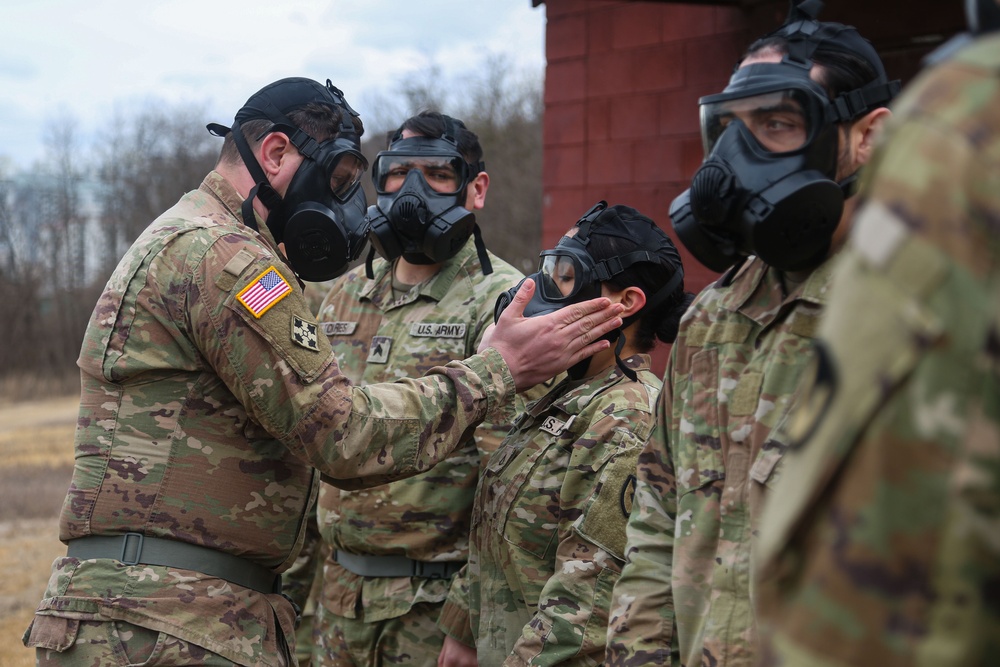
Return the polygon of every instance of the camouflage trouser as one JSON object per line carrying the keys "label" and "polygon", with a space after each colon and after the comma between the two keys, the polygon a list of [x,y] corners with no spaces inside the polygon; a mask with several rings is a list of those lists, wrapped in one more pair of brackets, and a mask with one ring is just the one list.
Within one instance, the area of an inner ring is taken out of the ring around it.
{"label": "camouflage trouser", "polygon": [[169,665],[173,666],[202,665],[213,667],[233,667],[234,663],[200,647],[167,634],[120,621],[78,621],[51,617],[37,616],[25,636],[25,645],[36,646],[36,666],[41,667],[124,667],[131,665]]}
{"label": "camouflage trouser", "polygon": [[436,625],[443,604],[420,603],[416,605],[406,614],[400,617],[374,622],[345,618],[333,614],[318,603],[314,623],[314,640],[313,667],[382,667],[392,665],[404,665],[408,667],[436,667],[445,634]]}

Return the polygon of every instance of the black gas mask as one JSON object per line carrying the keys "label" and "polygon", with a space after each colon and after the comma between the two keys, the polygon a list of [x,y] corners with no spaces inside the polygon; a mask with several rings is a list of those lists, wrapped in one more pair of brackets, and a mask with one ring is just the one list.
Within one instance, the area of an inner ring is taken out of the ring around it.
{"label": "black gas mask", "polygon": [[1000,30],[1000,4],[995,0],[965,0],[965,11],[970,33],[978,35]]}
{"label": "black gas mask", "polygon": [[[369,228],[365,216],[367,202],[358,182],[368,165],[360,150],[360,138],[351,119],[358,115],[348,104],[339,90],[328,79],[325,87],[310,79],[288,78],[271,84],[252,96],[238,113],[231,129],[212,123],[208,129],[221,137],[232,131],[237,148],[256,184],[241,207],[244,224],[257,230],[252,200],[257,196],[268,209],[266,223],[275,243],[282,243],[289,264],[301,280],[319,282],[332,279],[343,273],[351,261],[357,258],[366,243]],[[274,190],[255,157],[241,129],[241,123],[265,118],[273,123],[258,139],[276,130],[285,133],[303,158],[283,197]],[[335,138],[319,142],[295,125],[286,114],[309,103],[323,104],[336,108],[342,115],[341,125]]]}
{"label": "black gas mask", "polygon": [[[788,52],[780,62],[752,64],[736,69],[723,93],[700,98],[702,136],[705,159],[692,180],[691,187],[672,202],[669,214],[678,237],[699,261],[712,270],[721,272],[744,257],[754,255],[784,272],[813,268],[824,260],[843,211],[843,202],[852,192],[855,176],[836,182],[840,126],[889,101],[899,89],[899,81],[888,82],[875,50],[851,27],[833,23],[818,23],[810,12],[817,12],[823,3],[809,2],[800,5],[786,24],[774,33],[788,40]],[[879,73],[875,81],[830,100],[824,88],[810,78],[813,53],[820,44],[835,44],[868,60]]]}
{"label": "black gas mask", "polygon": [[[620,354],[626,341],[623,329],[639,318],[646,311],[657,307],[681,289],[683,284],[683,271],[679,255],[672,245],[668,247],[665,235],[660,247],[633,251],[621,256],[596,262],[588,251],[593,227],[600,227],[602,235],[619,237],[635,241],[636,237],[618,214],[624,207],[607,207],[606,201],[600,201],[576,223],[577,233],[572,236],[563,237],[553,249],[541,252],[538,272],[527,276],[535,282],[536,288],[531,300],[525,305],[524,316],[531,317],[551,313],[567,306],[600,297],[603,284],[635,264],[645,262],[669,265],[674,269],[671,279],[653,294],[648,295],[644,308],[624,319],[621,327],[602,337],[613,342],[617,340],[615,353],[617,366],[634,382],[636,374],[623,363]],[[523,281],[499,295],[495,305],[494,320],[498,321],[502,312],[509,306]],[[582,378],[588,369],[590,359],[586,358],[568,369],[567,374],[573,380]],[[670,263],[665,255],[675,260]],[[647,234],[646,239],[655,242]]]}
{"label": "black gas mask", "polygon": [[397,131],[388,149],[377,154],[372,171],[372,178],[377,195],[377,203],[368,209],[373,250],[389,261],[401,256],[413,264],[429,264],[443,262],[458,253],[471,235],[474,235],[485,275],[492,271],[474,214],[464,207],[468,185],[484,168],[483,164],[470,164],[460,152],[456,138],[460,126],[453,118],[442,116],[447,127],[441,137],[415,136],[402,139],[402,131]]}

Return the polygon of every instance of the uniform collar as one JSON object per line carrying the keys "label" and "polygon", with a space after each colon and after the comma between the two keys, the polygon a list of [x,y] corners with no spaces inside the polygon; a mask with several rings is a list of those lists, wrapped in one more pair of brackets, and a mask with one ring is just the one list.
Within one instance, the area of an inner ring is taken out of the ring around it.
{"label": "uniform collar", "polygon": [[[595,376],[576,380],[564,379],[543,398],[528,406],[526,412],[536,417],[551,409],[556,409],[568,415],[577,414],[601,394],[623,381],[629,381],[616,363]],[[643,352],[623,359],[626,366],[637,373],[651,368],[651,357]]]}
{"label": "uniform collar", "polygon": [[[212,195],[226,208],[229,213],[238,223],[242,225],[242,216],[241,209],[244,198],[229,181],[218,172],[213,170],[207,174],[200,186],[199,189]],[[265,239],[268,245],[279,257],[283,257],[267,226],[255,210],[253,214],[257,217],[258,227],[257,233]]]}
{"label": "uniform collar", "polygon": [[[394,305],[403,305],[413,302],[422,296],[437,302],[444,298],[462,270],[467,268],[470,273],[482,273],[473,239],[470,237],[456,255],[444,261],[436,274],[413,288]],[[380,306],[390,305],[392,297],[392,288],[391,263],[379,257],[373,264],[373,279],[368,280],[359,293],[360,299],[368,299]]]}
{"label": "uniform collar", "polygon": [[832,268],[839,253],[830,257],[812,271],[809,276],[786,296],[780,272],[756,257],[751,260],[737,273],[727,291],[720,299],[721,306],[727,310],[738,312],[763,325],[772,320],[782,307],[799,301],[824,306],[827,302]]}

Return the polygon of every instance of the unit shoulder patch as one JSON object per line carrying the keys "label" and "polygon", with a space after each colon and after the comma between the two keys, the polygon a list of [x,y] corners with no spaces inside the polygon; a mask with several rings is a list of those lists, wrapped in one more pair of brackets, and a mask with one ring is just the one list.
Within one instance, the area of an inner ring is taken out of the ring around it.
{"label": "unit shoulder patch", "polygon": [[291,319],[291,339],[298,345],[306,349],[314,351],[319,351],[318,338],[318,325],[303,318],[297,315],[293,315]]}

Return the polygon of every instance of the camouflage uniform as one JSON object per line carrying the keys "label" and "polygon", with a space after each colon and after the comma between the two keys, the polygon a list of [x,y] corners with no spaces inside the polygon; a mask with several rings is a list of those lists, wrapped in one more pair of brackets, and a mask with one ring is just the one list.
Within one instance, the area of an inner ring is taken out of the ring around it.
{"label": "camouflage uniform", "polygon": [[[510,427],[504,426],[482,425],[460,450],[425,473],[362,492],[350,492],[322,483],[317,513],[321,536],[332,548],[324,566],[324,580],[315,632],[317,648],[315,664],[337,663],[341,659],[358,664],[436,664],[444,636],[435,624],[452,578],[398,577],[364,577],[348,571],[333,558],[333,549],[368,556],[403,556],[417,561],[454,563],[456,570],[467,559],[469,523],[480,464],[496,448]],[[435,276],[394,298],[392,264],[380,259],[373,266],[374,279],[369,281],[362,266],[348,273],[333,286],[319,311],[320,329],[327,334],[343,373],[356,382],[368,384],[424,375],[430,368],[474,354],[487,326],[493,322],[495,297],[522,279],[523,274],[490,252],[493,272],[484,276],[474,241],[470,238],[457,255],[444,262]],[[378,622],[393,619],[408,628],[404,656],[384,655],[392,643]],[[364,645],[359,656],[342,645]],[[428,628],[430,636],[413,630],[414,626]],[[412,617],[427,617],[423,624]]]}
{"label": "camouflage uniform", "polygon": [[683,665],[753,665],[756,644],[750,573],[754,535],[764,496],[778,478],[783,445],[773,434],[788,412],[798,380],[811,356],[810,347],[828,287],[832,258],[816,269],[786,297],[780,272],[753,258],[729,281],[728,276],[702,291],[685,315],[672,351],[663,391],[657,406],[656,428],[639,458],[635,506],[628,525],[628,562],[615,589],[608,636],[608,663],[614,665],[670,664],[670,651]]}
{"label": "camouflage uniform", "polygon": [[564,381],[520,416],[511,432],[489,460],[476,494],[468,570],[471,627],[481,665],[598,665],[603,660],[607,618],[612,588],[622,568],[625,540],[625,525],[631,505],[637,455],[652,428],[654,403],[662,382],[649,370],[650,358],[642,353],[624,361],[638,373],[638,381],[629,381],[616,366],[583,381]]}
{"label": "camouflage uniform", "polygon": [[[434,376],[404,383],[358,388],[341,374],[327,340],[317,330],[293,274],[273,249],[272,242],[238,222],[242,196],[220,175],[212,171],[201,185],[151,224],[122,259],[95,308],[80,355],[82,389],[73,479],[60,518],[60,539],[121,535],[129,531],[210,548],[277,572],[289,567],[303,542],[305,512],[318,491],[317,471],[358,485],[386,483],[391,477],[423,471],[459,444],[482,418],[510,419],[514,388],[509,372],[495,351],[436,371]],[[126,565],[112,558],[57,558],[49,584],[24,641],[48,658],[73,646],[82,621],[122,621],[177,637],[241,665],[280,665],[286,662],[294,625],[293,607],[280,595],[262,593],[195,570],[156,565]]]}
{"label": "camouflage uniform", "polygon": [[820,334],[823,358],[789,424],[790,451],[780,492],[785,502],[768,506],[761,523],[760,576],[762,635],[771,662],[792,665],[996,665],[1000,655],[1000,334],[1000,36],[982,38],[913,82],[895,104],[887,142],[876,153],[862,191],[869,194],[855,222]]}

